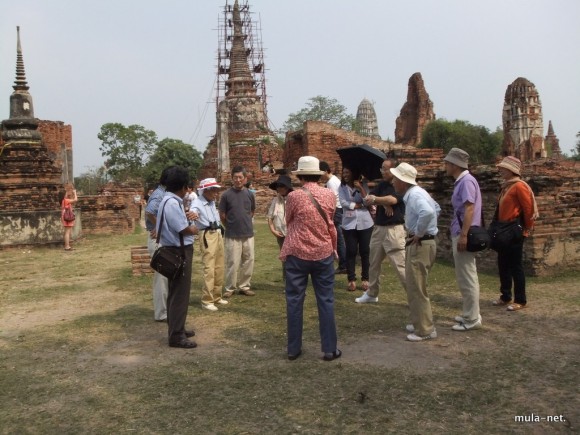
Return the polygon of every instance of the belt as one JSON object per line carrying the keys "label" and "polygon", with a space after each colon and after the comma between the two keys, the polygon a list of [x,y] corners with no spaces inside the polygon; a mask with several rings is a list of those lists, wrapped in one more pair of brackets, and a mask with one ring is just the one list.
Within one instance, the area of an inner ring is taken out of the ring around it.
{"label": "belt", "polygon": [[[435,239],[436,236],[434,235],[429,235],[427,234],[420,238],[419,241],[431,240]],[[412,235],[409,235],[407,240],[405,246],[409,246],[412,242],[412,239],[416,236]]]}

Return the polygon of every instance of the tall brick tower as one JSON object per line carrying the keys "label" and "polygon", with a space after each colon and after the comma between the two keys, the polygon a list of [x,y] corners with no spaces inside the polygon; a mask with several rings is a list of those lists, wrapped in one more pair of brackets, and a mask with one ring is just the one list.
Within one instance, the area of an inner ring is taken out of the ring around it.
{"label": "tall brick tower", "polygon": [[513,155],[523,161],[531,161],[546,157],[546,151],[544,141],[542,107],[538,91],[534,84],[524,77],[518,77],[512,84],[508,85],[505,95],[502,116],[504,135],[504,140],[502,148],[503,155]]}
{"label": "tall brick tower", "polygon": [[0,246],[25,245],[56,242],[62,240],[62,226],[60,220],[60,207],[58,203],[58,191],[63,188],[61,179],[62,170],[50,156],[38,128],[39,120],[34,117],[33,103],[26,78],[21,46],[19,27],[17,27],[17,48],[16,79],[13,86],[14,91],[10,97],[10,118],[2,122],[2,142],[0,146]]}
{"label": "tall brick tower", "polygon": [[214,176],[220,178],[236,165],[242,165],[254,173],[259,173],[263,165],[278,159],[282,151],[277,147],[274,133],[268,128],[267,105],[264,57],[262,48],[260,23],[253,20],[247,0],[235,0],[232,6],[227,0],[219,23],[218,32],[216,109],[216,135],[210,143],[204,155],[204,163],[197,177]]}

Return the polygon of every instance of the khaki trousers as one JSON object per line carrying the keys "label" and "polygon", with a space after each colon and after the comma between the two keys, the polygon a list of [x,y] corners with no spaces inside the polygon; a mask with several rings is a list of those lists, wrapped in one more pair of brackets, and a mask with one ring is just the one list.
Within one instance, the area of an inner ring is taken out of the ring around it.
{"label": "khaki trousers", "polygon": [[430,301],[427,291],[427,282],[428,274],[435,261],[436,255],[436,244],[435,240],[425,240],[420,242],[422,245],[409,245],[406,249],[406,285],[407,297],[410,310],[410,320],[415,329],[415,334],[419,336],[426,336],[435,331]]}
{"label": "khaki trousers", "polygon": [[[153,288],[152,292],[153,296],[154,318],[157,321],[161,321],[167,319],[167,309],[168,287],[168,279],[159,273],[154,271],[153,282]],[[156,248],[156,240],[150,237],[149,233],[147,233],[147,246],[149,255],[152,256]]]}
{"label": "khaki trousers", "polygon": [[250,283],[253,272],[254,262],[254,237],[244,238],[233,238],[225,237],[225,259],[226,263],[225,270],[225,291],[248,290],[252,287]]}
{"label": "khaki trousers", "polygon": [[203,277],[202,296],[201,300],[202,304],[210,304],[215,303],[221,299],[222,289],[224,282],[224,245],[222,236],[219,230],[202,231],[200,238],[200,248],[203,267]]}
{"label": "khaki trousers", "polygon": [[461,316],[469,323],[475,322],[479,320],[480,313],[479,306],[479,296],[480,290],[477,271],[475,253],[466,251],[458,251],[457,246],[459,236],[452,237],[452,244],[454,261],[456,278],[458,287],[462,296],[463,307]]}
{"label": "khaki trousers", "polygon": [[367,294],[372,297],[377,297],[380,290],[380,278],[382,270],[382,262],[387,256],[395,271],[404,290],[405,288],[405,237],[406,235],[403,224],[391,226],[383,226],[375,225],[372,233],[370,245],[369,287]]}

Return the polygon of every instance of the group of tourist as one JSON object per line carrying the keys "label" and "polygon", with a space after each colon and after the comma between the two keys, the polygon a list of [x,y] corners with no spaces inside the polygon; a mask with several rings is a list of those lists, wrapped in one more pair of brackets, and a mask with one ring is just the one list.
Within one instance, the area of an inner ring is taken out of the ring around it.
{"label": "group of tourist", "polygon": [[[428,274],[435,261],[440,205],[416,182],[417,172],[413,166],[386,158],[381,167],[382,181],[371,190],[357,171],[344,165],[341,181],[332,173],[328,164],[309,155],[300,158],[293,173],[299,181],[300,188],[294,187],[289,175],[280,175],[269,187],[277,192],[267,212],[268,225],[279,245],[287,308],[288,358],[293,361],[302,354],[303,305],[309,276],[317,302],[323,359],[329,362],[339,357],[334,310],[335,274],[347,273],[348,290],[356,290],[355,260],[358,253],[361,258],[361,296],[354,299],[358,304],[378,303],[383,260],[387,257],[406,293],[410,312],[407,340],[417,342],[437,338],[427,286]],[[203,268],[201,307],[214,312],[235,294],[254,296],[251,281],[254,265],[254,242],[253,219],[256,207],[255,195],[246,188],[246,170],[238,165],[231,170],[232,187],[223,192],[218,205],[217,198],[220,186],[213,177],[199,182],[197,197],[184,207],[189,180],[185,168],[171,166],[163,171],[157,188],[150,196],[146,209],[146,225],[149,233],[148,246],[152,254],[157,244],[185,251],[186,267],[178,279],[169,280],[156,272],[153,281],[154,318],[158,321],[168,321],[169,345],[173,347],[192,348],[196,346],[185,326],[191,281],[191,259],[194,236],[198,236]],[[461,314],[455,317],[454,331],[468,331],[482,326],[479,304],[479,289],[475,253],[467,251],[467,238],[470,227],[482,225],[482,197],[477,181],[468,171],[469,154],[453,147],[444,159],[446,173],[455,180],[451,201],[454,214],[450,229],[457,285],[462,296],[463,306]],[[527,236],[538,214],[533,192],[521,179],[521,162],[513,157],[506,157],[497,165],[504,182],[497,204],[496,219],[505,221],[519,219]],[[526,307],[525,284],[522,262],[523,241],[498,254],[501,296],[492,303],[514,312]],[[512,284],[515,298],[512,302]]]}

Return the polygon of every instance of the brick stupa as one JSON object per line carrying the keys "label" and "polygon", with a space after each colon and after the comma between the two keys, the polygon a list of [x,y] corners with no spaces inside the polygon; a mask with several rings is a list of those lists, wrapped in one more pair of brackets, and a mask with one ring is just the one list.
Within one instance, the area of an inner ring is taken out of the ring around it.
{"label": "brick stupa", "polygon": [[43,142],[39,128],[39,120],[34,117],[33,103],[26,78],[21,46],[19,27],[17,27],[17,50],[16,79],[13,86],[14,91],[10,97],[10,117],[2,122],[2,142],[0,146],[0,246],[10,246],[53,243],[62,240],[62,225],[60,221],[60,207],[58,201],[58,192],[63,188],[62,179],[62,168],[54,161]]}

